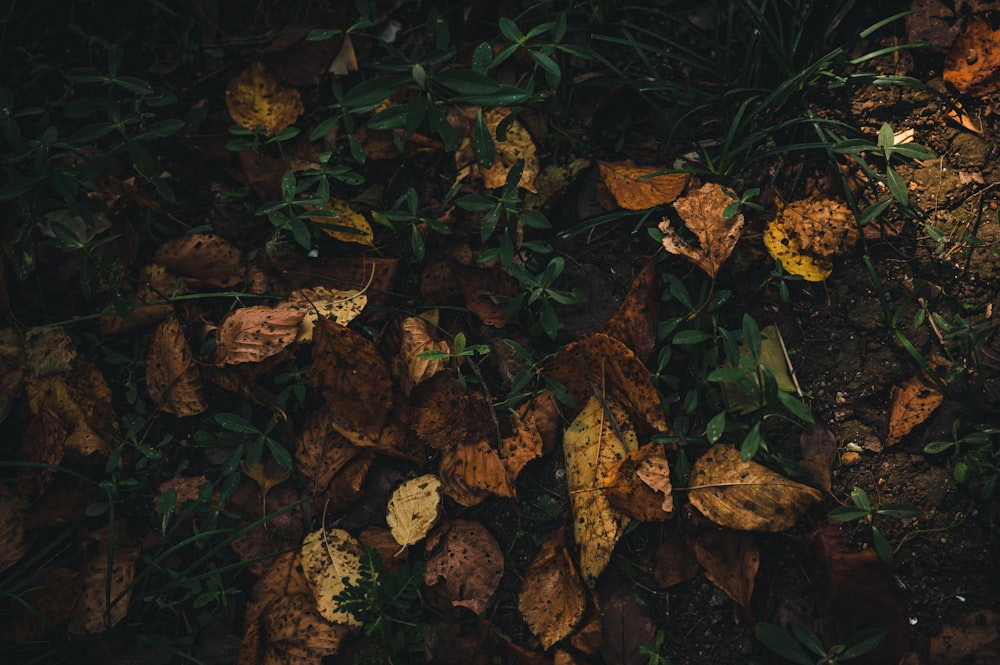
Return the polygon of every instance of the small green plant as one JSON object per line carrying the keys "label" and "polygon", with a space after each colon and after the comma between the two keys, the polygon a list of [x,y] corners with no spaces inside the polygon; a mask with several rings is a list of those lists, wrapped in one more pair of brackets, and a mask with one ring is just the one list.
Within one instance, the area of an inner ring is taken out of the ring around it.
{"label": "small green plant", "polygon": [[[418,358],[429,360],[441,360],[454,359],[459,383],[463,389],[466,388],[467,379],[461,369],[461,359],[467,359],[474,363],[476,357],[483,357],[491,351],[487,344],[478,344],[468,345],[465,333],[459,332],[453,337],[453,351],[428,350],[419,354]],[[473,371],[477,375],[476,380],[481,382],[477,368]]]}
{"label": "small green plant", "polygon": [[424,563],[420,562],[405,565],[392,573],[384,576],[382,559],[376,550],[368,548],[362,553],[360,576],[356,582],[350,583],[334,598],[341,608],[361,623],[364,635],[371,639],[371,646],[356,656],[355,663],[369,665],[381,664],[392,665],[414,661],[416,655],[426,653],[424,624],[418,620],[421,613],[421,602],[419,590],[423,582]]}
{"label": "small green plant", "polygon": [[[441,235],[452,235],[452,229],[431,216],[427,216],[419,205],[417,191],[410,186],[404,194],[397,198],[389,210],[383,211],[373,211],[372,216],[376,222],[394,231],[398,231],[403,228],[408,228],[409,241],[412,260],[419,263],[424,260],[426,253],[426,244],[420,227],[424,226]],[[454,193],[454,188],[447,196],[443,205],[447,205]]]}
{"label": "small green plant", "polygon": [[955,481],[962,485],[969,486],[974,480],[979,482],[978,494],[984,500],[991,498],[995,493],[1000,473],[1000,428],[986,425],[978,425],[966,434],[961,434],[961,422],[957,420],[952,424],[952,441],[938,441],[927,444],[924,449],[925,453],[931,455],[947,455]]}
{"label": "small green plant", "polygon": [[648,658],[647,665],[671,665],[670,659],[659,654],[666,636],[663,629],[659,629],[654,636],[652,643],[648,646],[639,646],[639,653]]}
{"label": "small green plant", "polygon": [[816,634],[801,623],[791,621],[788,632],[775,624],[759,622],[755,630],[756,636],[768,649],[790,662],[799,665],[834,665],[855,659],[874,650],[882,641],[888,632],[884,629],[870,629],[859,632],[847,639],[844,644],[827,648]]}
{"label": "small green plant", "polygon": [[228,412],[214,414],[214,421],[224,430],[213,434],[206,432],[198,432],[195,436],[195,442],[206,447],[233,447],[232,451],[222,464],[221,471],[224,476],[230,476],[238,471],[241,462],[245,462],[248,469],[252,469],[262,460],[265,448],[281,468],[290,469],[294,467],[291,455],[285,446],[270,435],[280,421],[278,413],[270,418],[262,429],[253,423],[253,411],[248,402],[243,402],[240,414]]}
{"label": "small green plant", "polygon": [[868,494],[862,488],[855,486],[851,493],[851,500],[854,506],[841,506],[833,509],[827,514],[830,519],[841,522],[857,521],[870,526],[871,536],[875,550],[881,560],[887,563],[891,563],[893,556],[893,548],[885,537],[874,523],[876,516],[888,517],[900,520],[918,516],[921,511],[911,504],[889,504],[882,506],[873,506]]}

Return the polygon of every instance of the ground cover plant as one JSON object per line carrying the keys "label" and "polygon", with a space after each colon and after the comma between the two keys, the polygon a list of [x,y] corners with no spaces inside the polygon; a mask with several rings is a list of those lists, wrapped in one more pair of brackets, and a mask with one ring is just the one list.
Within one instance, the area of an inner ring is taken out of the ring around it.
{"label": "ground cover plant", "polygon": [[1000,661],[1000,584],[995,580],[1000,342],[993,319],[1000,233],[996,187],[997,22],[990,3],[707,0],[696,2],[428,2],[131,4],[117,11],[89,1],[12,5],[0,22],[3,243],[0,255],[0,636],[4,657],[18,663],[901,663],[935,665]]}

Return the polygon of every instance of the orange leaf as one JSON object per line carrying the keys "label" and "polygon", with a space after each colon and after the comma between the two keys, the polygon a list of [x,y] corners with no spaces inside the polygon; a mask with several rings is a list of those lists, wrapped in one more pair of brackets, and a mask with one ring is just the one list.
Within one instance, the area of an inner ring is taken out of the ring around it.
{"label": "orange leaf", "polygon": [[605,484],[605,492],[613,507],[627,515],[641,521],[665,521],[673,517],[673,502],[668,463],[661,445],[650,444],[630,452],[613,467],[608,474]]}
{"label": "orange leaf", "polygon": [[602,180],[620,207],[630,210],[643,210],[674,201],[686,187],[689,177],[687,173],[672,173],[654,176],[650,175],[666,170],[662,167],[639,167],[630,160],[624,162],[613,163],[607,162],[598,162]]}
{"label": "orange leaf", "polygon": [[942,75],[945,81],[954,85],[960,92],[979,95],[994,93],[1000,81],[1000,18],[993,12],[985,12],[971,17],[966,25],[965,29],[954,41],[945,57],[944,71]]}
{"label": "orange leaf", "polygon": [[891,408],[888,431],[885,444],[889,446],[895,445],[918,425],[926,420],[943,401],[944,397],[937,389],[928,385],[921,376],[915,375],[906,380],[902,385],[892,387],[890,394]]}
{"label": "orange leaf", "polygon": [[631,282],[627,294],[618,309],[601,330],[610,336],[620,340],[633,350],[640,359],[645,359],[656,345],[656,335],[659,316],[659,294],[658,290],[659,276],[654,258],[649,260]]}
{"label": "orange leaf", "polygon": [[[207,288],[228,288],[234,286],[243,278],[244,268],[242,252],[222,237],[211,234],[191,234],[168,241],[159,247],[154,255],[154,261],[172,273],[184,277],[186,286],[194,289]],[[160,297],[170,296],[174,289],[174,284],[162,284],[160,288]]]}
{"label": "orange leaf", "polygon": [[149,346],[146,363],[147,386],[150,397],[161,411],[183,417],[200,414],[207,409],[203,383],[188,342],[175,315],[171,315],[157,327]]}
{"label": "orange leaf", "polygon": [[724,209],[735,201],[716,183],[709,183],[674,202],[674,207],[688,229],[694,233],[700,244],[700,248],[694,247],[685,242],[665,218],[658,226],[663,235],[662,244],[668,252],[683,256],[714,279],[719,269],[732,252],[740,236],[744,219],[742,213],[737,213],[727,220],[723,216]]}
{"label": "orange leaf", "polygon": [[233,311],[219,327],[216,337],[217,365],[223,365],[261,361],[278,353],[294,342],[299,334],[299,326],[303,316],[303,312],[289,308],[282,309],[266,307],[247,307]]}
{"label": "orange leaf", "polygon": [[586,597],[584,588],[566,547],[564,530],[560,528],[543,544],[541,549],[523,573],[523,581],[518,600],[518,607],[529,628],[541,641],[543,648],[547,649],[570,634],[582,618],[586,607]]}
{"label": "orange leaf", "polygon": [[296,89],[280,85],[275,76],[261,62],[255,62],[230,81],[226,91],[226,102],[230,115],[236,123],[248,130],[262,128],[269,137],[279,133],[295,122],[304,110],[300,94]]}

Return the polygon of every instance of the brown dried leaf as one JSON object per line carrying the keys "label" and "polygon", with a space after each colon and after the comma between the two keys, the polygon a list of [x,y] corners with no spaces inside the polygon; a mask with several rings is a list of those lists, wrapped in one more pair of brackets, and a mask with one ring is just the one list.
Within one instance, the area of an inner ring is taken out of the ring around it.
{"label": "brown dried leaf", "polygon": [[480,318],[483,324],[498,328],[504,328],[510,321],[505,312],[509,303],[520,291],[518,284],[511,275],[499,268],[479,268],[454,263],[450,266],[458,279],[467,307]]}
{"label": "brown dried leaf", "polygon": [[1000,16],[995,12],[986,12],[970,17],[963,32],[954,40],[945,57],[944,71],[942,75],[945,81],[952,84],[962,93],[978,95],[994,93],[1000,84]]}
{"label": "brown dried leaf", "polygon": [[30,328],[25,334],[23,364],[25,370],[34,376],[41,377],[70,372],[77,355],[77,351],[67,331],[60,327]]}
{"label": "brown dried leaf", "polygon": [[661,445],[650,444],[630,452],[613,467],[608,474],[605,483],[605,492],[612,506],[619,511],[639,521],[667,521],[673,516],[673,500],[668,463]]}
{"label": "brown dried leaf", "polygon": [[967,614],[954,623],[943,625],[939,634],[930,639],[928,661],[929,665],[955,665],[964,662],[988,664],[997,661],[986,658],[976,659],[980,655],[986,656],[988,647],[992,644],[995,649],[1000,637],[1000,613],[986,609],[980,609]]}
{"label": "brown dried leaf", "polygon": [[[611,469],[631,451],[638,448],[637,440],[626,413],[617,403],[610,399],[606,401],[611,412],[609,417],[597,396],[592,396],[566,431],[563,442],[567,482],[573,512],[574,534],[580,550],[580,571],[586,583],[592,587],[610,560],[613,550],[630,519],[613,507],[606,493],[606,479]],[[624,439],[619,436],[611,421],[612,415]]]}
{"label": "brown dried leaf", "polygon": [[744,220],[742,213],[737,213],[727,220],[723,216],[724,209],[734,201],[718,184],[709,183],[674,202],[674,207],[688,228],[698,239],[700,247],[693,247],[685,242],[665,218],[658,226],[663,235],[662,244],[668,252],[683,256],[714,279],[722,265],[731,254],[741,234]]}
{"label": "brown dried leaf", "polygon": [[442,452],[439,465],[439,472],[445,493],[463,506],[477,505],[489,494],[507,497],[515,496],[514,488],[498,451],[485,441],[481,441],[474,443],[461,443]]}
{"label": "brown dried leaf", "polygon": [[452,375],[439,374],[417,387],[411,400],[410,426],[425,443],[436,450],[445,450],[461,445],[473,445],[491,440],[496,434],[491,407],[481,392],[463,389]]}
{"label": "brown dried leaf", "polygon": [[488,128],[495,141],[496,157],[494,164],[488,168],[480,167],[484,184],[488,188],[493,189],[505,186],[508,173],[518,160],[524,160],[524,168],[517,186],[533,193],[537,193],[534,183],[540,169],[536,148],[530,135],[524,126],[516,120],[509,124],[503,141],[496,138],[497,127],[510,113],[509,108],[495,107],[484,110],[483,117]]}
{"label": "brown dried leaf", "polygon": [[753,535],[747,532],[727,531],[712,531],[701,534],[695,542],[695,553],[709,580],[728,595],[741,609],[744,615],[752,624],[755,620],[750,605],[754,587],[754,581],[760,565],[759,551]]}
{"label": "brown dried leaf", "polygon": [[27,503],[11,489],[6,485],[1,485],[0,490],[0,572],[14,565],[28,551],[30,544],[25,538],[27,522]]}
{"label": "brown dried leaf", "polygon": [[335,654],[352,629],[348,625],[331,623],[322,617],[316,607],[316,599],[303,573],[301,555],[297,552],[286,552],[278,557],[254,586],[245,616],[246,631],[243,638],[238,661],[239,665],[320,665],[324,656]]}
{"label": "brown dried leaf", "polygon": [[146,366],[147,387],[150,397],[161,411],[180,417],[192,416],[204,412],[207,408],[203,383],[189,345],[176,316],[171,315],[157,327],[148,348]]}
{"label": "brown dried leaf", "polygon": [[302,314],[296,339],[299,343],[311,341],[316,322],[320,317],[332,318],[339,324],[346,325],[355,319],[366,307],[368,300],[364,293],[357,291],[344,291],[319,286],[293,291],[284,302],[275,307],[282,309],[292,309]]}
{"label": "brown dried leaf", "polygon": [[259,362],[277,354],[295,341],[299,333],[299,327],[304,314],[296,308],[242,307],[234,311],[221,323],[216,334],[216,364],[223,365]]}
{"label": "brown dried leaf", "polygon": [[401,322],[402,338],[398,354],[392,358],[392,369],[405,395],[409,396],[416,385],[432,377],[447,366],[447,359],[426,359],[418,357],[426,351],[435,351],[450,352],[450,346],[446,341],[437,339],[434,330],[438,317],[438,311],[434,309],[424,313],[421,317],[407,317]]}
{"label": "brown dried leaf", "polygon": [[622,404],[636,421],[645,422],[655,432],[669,431],[664,412],[660,405],[660,400],[648,369],[635,353],[622,342],[603,333],[593,333],[583,336],[565,347],[542,371],[565,385],[576,401],[578,409],[595,393],[591,378],[597,386],[605,389],[607,395]]}
{"label": "brown dried leaf", "polygon": [[831,492],[833,464],[837,457],[837,443],[836,438],[830,430],[817,424],[813,424],[806,427],[800,436],[800,446],[802,454],[800,465],[808,482],[815,487],[826,492]]}
{"label": "brown dried leaf", "polygon": [[303,574],[313,591],[317,608],[321,616],[329,622],[354,626],[361,625],[355,617],[341,608],[335,598],[339,594],[350,584],[356,584],[360,578],[361,566],[361,545],[344,529],[320,529],[307,535],[300,550]]}
{"label": "brown dried leaf", "polygon": [[680,583],[689,581],[695,577],[699,570],[699,564],[695,553],[693,540],[688,536],[677,534],[664,542],[658,547],[656,555],[656,567],[653,572],[659,588],[668,588]]}
{"label": "brown dried leaf", "polygon": [[53,625],[60,625],[69,619],[83,590],[79,571],[62,568],[52,568],[41,579],[32,583],[30,587],[19,594],[20,602],[12,604],[10,618],[0,630],[0,638],[20,644],[24,644],[40,641],[47,636]]}
{"label": "brown dried leaf", "polygon": [[791,202],[779,212],[779,217],[785,231],[803,252],[816,258],[831,258],[849,253],[856,245],[861,236],[855,218],[846,204],[839,200],[823,196],[814,196],[806,199]]}
{"label": "brown dried leaf", "polygon": [[426,563],[424,582],[432,594],[442,597],[447,604],[454,607],[463,607],[478,615],[484,612],[488,602],[498,587],[504,570],[503,552],[490,532],[481,523],[464,520],[454,520],[444,524],[428,537],[426,545]]}
{"label": "brown dried leaf", "polygon": [[296,89],[280,85],[277,79],[263,63],[255,62],[231,80],[226,89],[226,102],[230,115],[236,123],[248,130],[263,129],[268,137],[276,135],[295,122],[304,110],[300,94]]}
{"label": "brown dried leaf", "polygon": [[935,388],[927,384],[920,375],[914,375],[898,386],[894,386],[890,392],[891,411],[885,445],[890,448],[898,443],[918,425],[925,421],[937,408],[944,401],[944,396]]}
{"label": "brown dried leaf", "polygon": [[607,584],[600,590],[599,597],[600,601],[602,638],[600,650],[604,662],[626,665],[646,665],[650,657],[642,653],[642,647],[648,646],[653,640],[656,627],[646,608],[639,604],[633,586],[623,580],[616,580],[611,584]]}
{"label": "brown dried leaf", "polygon": [[[310,217],[310,220],[319,225],[320,229],[328,235],[343,242],[354,243],[372,247],[374,239],[371,226],[365,216],[353,210],[348,202],[341,199],[331,198],[327,203],[327,208],[335,212],[337,217]],[[342,227],[355,230],[353,232],[334,227]]]}
{"label": "brown dried leaf", "polygon": [[690,479],[689,502],[711,521],[723,527],[741,530],[777,532],[790,528],[811,505],[822,498],[821,492],[813,488],[793,481],[753,461],[743,461],[739,451],[723,444],[716,444],[695,462]]}
{"label": "brown dried leaf", "polygon": [[619,206],[628,210],[643,210],[672,202],[684,191],[690,177],[685,173],[672,173],[655,176],[650,175],[666,170],[662,167],[639,167],[629,160],[625,162],[598,162],[601,178]]}
{"label": "brown dried leaf", "polygon": [[559,528],[542,546],[539,552],[523,573],[523,582],[518,599],[518,607],[531,632],[540,639],[544,649],[548,649],[557,642],[569,636],[582,618],[586,607],[586,593],[566,546],[564,530]]}
{"label": "brown dried leaf", "polygon": [[527,463],[541,456],[543,451],[543,439],[533,418],[529,416],[529,404],[524,404],[519,410],[517,415],[512,414],[508,416],[513,432],[510,436],[504,437],[501,442],[499,451],[502,462],[512,483],[517,479],[521,471]]}
{"label": "brown dried leaf", "polygon": [[300,545],[303,534],[302,507],[297,505],[299,498],[296,488],[289,481],[271,488],[265,493],[255,479],[243,479],[239,486],[230,499],[229,507],[241,516],[238,526],[246,527],[266,516],[284,510],[280,515],[272,516],[264,523],[250,530],[230,543],[232,549],[254,574],[262,574],[269,564],[270,557]]}
{"label": "brown dried leaf", "polygon": [[[37,415],[45,411],[56,415],[62,429],[70,433],[61,441],[57,442],[64,452],[72,452],[82,457],[97,453],[106,455],[112,449],[107,440],[107,434],[117,430],[118,426],[113,409],[111,391],[102,374],[93,365],[77,359],[72,373],[42,377],[27,376],[25,382],[25,389],[31,414]],[[23,449],[25,456],[32,457],[31,453]]]}
{"label": "brown dried leaf", "polygon": [[[97,544],[80,569],[80,579],[84,589],[69,621],[68,631],[79,634],[95,634],[117,625],[126,615],[131,596],[136,565],[139,555],[138,551],[121,547],[122,533],[116,533],[116,545],[109,568],[109,558],[107,549],[109,545],[109,530],[107,526],[90,535]],[[113,604],[108,603],[109,597]]]}
{"label": "brown dried leaf", "polygon": [[338,430],[357,444],[348,431],[358,433],[377,443],[387,420],[393,403],[391,379],[386,364],[369,340],[360,334],[344,326],[326,319],[318,319],[314,336],[314,362],[310,372],[310,380],[335,415]]}
{"label": "brown dried leaf", "polygon": [[25,349],[20,333],[14,328],[0,329],[0,424],[6,419],[11,405],[15,398],[20,394],[25,370]]}
{"label": "brown dried leaf", "polygon": [[[186,286],[195,289],[226,288],[234,286],[243,278],[244,270],[243,257],[241,251],[221,237],[213,234],[191,234],[167,241],[159,247],[154,255],[154,262],[165,267],[170,273],[184,277]],[[165,290],[161,289],[161,297],[173,293],[173,285]]]}
{"label": "brown dried leaf", "polygon": [[632,280],[625,298],[615,313],[600,331],[621,341],[634,351],[640,359],[645,359],[656,345],[656,335],[659,318],[659,293],[657,288],[660,281],[655,259],[650,259]]}
{"label": "brown dried leaf", "polygon": [[386,521],[396,542],[405,547],[416,543],[424,538],[439,518],[441,510],[441,481],[431,473],[408,480],[393,491],[387,506]]}
{"label": "brown dried leaf", "polygon": [[315,411],[306,419],[296,445],[295,459],[298,471],[307,480],[306,486],[312,494],[318,494],[330,486],[332,481],[337,475],[359,452],[359,448],[344,437],[331,425],[331,413],[328,407],[322,407]]}
{"label": "brown dried leaf", "polygon": [[175,295],[182,295],[188,292],[186,282],[167,270],[165,266],[154,263],[141,268],[137,277],[139,285],[137,290],[126,295],[126,302],[129,307],[130,320],[116,313],[102,316],[100,322],[102,335],[118,334],[142,327],[162,320],[176,311],[171,303],[157,302]]}

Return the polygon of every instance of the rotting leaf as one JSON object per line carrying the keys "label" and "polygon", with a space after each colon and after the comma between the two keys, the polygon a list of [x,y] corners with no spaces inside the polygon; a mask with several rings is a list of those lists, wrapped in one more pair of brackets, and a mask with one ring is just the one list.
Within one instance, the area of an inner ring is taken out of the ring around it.
{"label": "rotting leaf", "polygon": [[465,520],[454,520],[443,524],[428,537],[426,544],[426,563],[424,582],[430,592],[452,607],[464,607],[478,616],[485,611],[488,602],[497,589],[504,572],[504,561],[503,552],[490,532],[481,523]]}
{"label": "rotting leaf", "polygon": [[785,205],[779,203],[778,213],[768,224],[764,237],[764,243],[772,257],[780,261],[787,272],[803,277],[807,281],[823,281],[832,273],[832,258],[849,253],[860,239],[860,233],[856,221],[848,206],[839,200],[823,196],[814,196],[809,198],[791,202]]}
{"label": "rotting leaf", "polygon": [[304,111],[300,93],[294,88],[280,85],[276,78],[263,63],[255,62],[231,80],[226,89],[226,102],[230,115],[237,124],[251,131],[262,128],[268,137],[276,135],[294,123]]}
{"label": "rotting leaf", "polygon": [[826,257],[815,257],[804,253],[796,241],[791,238],[779,218],[775,217],[767,225],[763,238],[764,244],[772,258],[781,262],[783,269],[790,274],[800,276],[806,281],[817,282],[823,281],[831,275],[833,265],[832,260]]}
{"label": "rotting leaf", "polygon": [[440,516],[441,507],[440,480],[432,474],[426,474],[406,481],[398,487],[391,496],[387,506],[386,521],[396,542],[404,547],[417,543],[425,537]]}
{"label": "rotting leaf", "polygon": [[661,445],[648,444],[635,451],[631,451],[609,471],[605,484],[605,492],[613,507],[625,514],[640,521],[667,521],[673,516],[673,501],[668,462]]}
{"label": "rotting leaf", "polygon": [[125,297],[130,320],[116,313],[103,315],[100,320],[101,335],[120,334],[164,319],[175,312],[174,306],[168,302],[161,302],[167,298],[185,294],[189,292],[186,281],[168,271],[165,266],[153,263],[140,269],[137,279],[139,286],[136,291],[128,293]]}
{"label": "rotting leaf", "polygon": [[329,408],[324,406],[315,411],[307,417],[297,441],[295,454],[296,466],[303,478],[307,480],[306,486],[312,494],[317,494],[330,487],[331,482],[344,467],[359,454],[360,449],[338,432],[330,423],[331,414]]}
{"label": "rotting leaf", "polygon": [[366,307],[368,300],[364,293],[356,290],[345,291],[318,286],[310,288],[293,290],[285,301],[277,305],[274,309],[290,309],[301,313],[302,317],[299,323],[297,336],[295,341],[300,343],[311,341],[316,322],[321,317],[331,317],[339,324],[346,325],[355,319]]}
{"label": "rotting leaf", "polygon": [[645,359],[656,346],[656,336],[659,317],[659,304],[660,298],[657,286],[660,281],[655,258],[648,261],[630,283],[628,291],[620,306],[600,331],[620,340],[635,352],[638,358]]}
{"label": "rotting leaf", "polygon": [[944,396],[935,388],[927,384],[921,375],[914,375],[899,385],[892,388],[890,394],[891,410],[889,418],[889,426],[885,444],[888,448],[898,443],[918,425],[925,421],[937,408],[944,401]]}
{"label": "rotting leaf", "polygon": [[997,660],[991,660],[990,651],[995,656],[1000,636],[1000,613],[987,609],[980,609],[966,614],[953,623],[945,624],[937,635],[930,639],[928,665],[957,665],[964,662],[988,664]]}
{"label": "rotting leaf", "polygon": [[694,465],[690,479],[689,502],[712,522],[724,527],[741,530],[778,532],[790,528],[809,507],[823,497],[816,489],[791,480],[753,461],[743,461],[739,450],[720,443],[712,446]]}
{"label": "rotting leaf", "polygon": [[488,168],[480,167],[484,185],[488,188],[493,189],[505,186],[509,170],[520,160],[524,160],[524,166],[518,183],[519,187],[533,193],[537,192],[534,183],[540,168],[535,146],[530,134],[518,120],[513,120],[507,127],[503,141],[496,138],[498,125],[510,114],[510,109],[503,107],[495,107],[484,110],[483,117],[491,137],[495,137],[496,161]]}
{"label": "rotting leaf", "polygon": [[246,307],[233,311],[220,325],[216,335],[216,361],[218,365],[258,362],[277,354],[294,342],[298,336],[300,323],[304,313],[294,308]]}
{"label": "rotting leaf", "polygon": [[599,594],[601,613],[601,627],[602,639],[600,650],[604,662],[626,665],[644,665],[649,662],[649,657],[643,654],[642,647],[647,647],[653,640],[656,627],[646,608],[641,605],[631,584],[622,579],[603,585]]}
{"label": "rotting leaf", "polygon": [[[212,234],[190,234],[163,243],[154,254],[154,261],[171,273],[183,277],[187,287],[194,289],[219,288],[228,288],[237,284],[243,277],[244,272],[243,257],[239,249],[220,236]],[[167,289],[161,289],[160,297],[169,296],[173,289],[172,285]]]}
{"label": "rotting leaf", "polygon": [[207,408],[203,383],[189,345],[176,316],[172,315],[158,325],[149,346],[146,363],[147,387],[150,397],[161,411],[180,417],[192,416],[204,412]]}
{"label": "rotting leaf", "polygon": [[606,413],[601,401],[595,396],[591,396],[584,408],[570,425],[564,436],[563,446],[566,465],[566,475],[573,513],[574,535],[580,550],[580,571],[585,582],[592,587],[609,562],[613,551],[630,519],[613,507],[606,493],[605,480],[610,472],[629,452],[638,448],[637,440],[626,413],[617,403],[610,399],[606,400],[610,414]]}
{"label": "rotting leaf", "polygon": [[239,665],[321,665],[323,657],[337,653],[341,644],[351,631],[351,626],[328,622],[318,611],[316,598],[304,575],[301,554],[297,552],[287,552],[278,556],[254,586],[245,614],[246,629],[242,642],[238,661]]}
{"label": "rotting leaf", "polygon": [[723,213],[733,200],[718,184],[708,183],[674,202],[674,207],[686,226],[696,237],[701,247],[696,248],[685,242],[673,228],[669,220],[665,219],[659,224],[659,229],[663,234],[662,245],[668,252],[682,256],[701,269],[710,277],[714,279],[722,265],[731,254],[740,237],[744,221],[743,213],[738,213],[727,219]]}
{"label": "rotting leaf", "polygon": [[391,367],[405,395],[409,396],[416,385],[428,379],[446,368],[447,359],[428,359],[420,356],[427,351],[451,352],[447,341],[437,339],[433,331],[438,319],[438,311],[434,309],[424,313],[421,317],[406,317],[401,324],[402,337],[399,352],[392,359]]}
{"label": "rotting leaf", "polygon": [[7,486],[3,484],[0,488],[0,544],[0,571],[6,570],[16,563],[29,550],[30,544],[25,537],[27,526],[27,503]]}
{"label": "rotting leaf", "polygon": [[643,210],[672,202],[684,191],[690,176],[686,173],[670,173],[653,176],[652,174],[664,171],[664,167],[641,167],[629,160],[624,162],[598,162],[601,178],[619,206],[628,210]]}
{"label": "rotting leaf", "polygon": [[13,328],[2,328],[0,332],[0,424],[4,421],[9,413],[10,407],[22,388],[22,382],[25,371],[25,348],[20,332]]}
{"label": "rotting leaf", "polygon": [[[116,625],[126,616],[131,596],[139,550],[125,546],[129,539],[125,529],[120,525],[116,525],[114,541],[110,536],[110,525],[105,526],[89,535],[93,548],[80,570],[80,580],[84,588],[69,620],[68,628],[70,632],[80,634],[93,634],[100,633]],[[114,547],[110,557],[108,549]]]}
{"label": "rotting leaf", "polygon": [[747,532],[727,531],[711,531],[700,534],[695,542],[695,552],[698,561],[704,569],[707,577],[739,606],[749,622],[754,624],[755,620],[750,605],[760,561],[759,551],[753,535]]}
{"label": "rotting leaf", "polygon": [[520,291],[517,281],[508,273],[499,268],[480,268],[453,263],[451,267],[457,278],[467,306],[486,325],[498,328],[504,328],[510,321],[506,311],[509,303]]}
{"label": "rotting leaf", "polygon": [[335,598],[339,594],[350,584],[356,584],[360,578],[361,566],[361,545],[344,529],[320,529],[307,535],[300,550],[303,574],[313,591],[317,610],[322,617],[331,622],[353,626],[361,626],[352,614],[341,609]]}
{"label": "rotting leaf", "polygon": [[544,649],[548,649],[557,642],[569,636],[582,618],[586,607],[586,592],[566,547],[564,530],[560,528],[544,542],[539,552],[523,572],[523,582],[518,598],[518,607],[531,632],[540,639]]}
{"label": "rotting leaf", "polygon": [[826,492],[831,492],[833,464],[837,457],[837,451],[836,438],[829,429],[817,424],[808,425],[800,436],[800,445],[802,456],[800,465],[808,482],[815,487]]}
{"label": "rotting leaf", "polygon": [[697,575],[699,570],[699,564],[694,549],[694,540],[688,535],[676,534],[665,541],[661,543],[656,552],[656,566],[654,570],[654,575],[659,588],[669,588],[683,582],[689,581]]}

